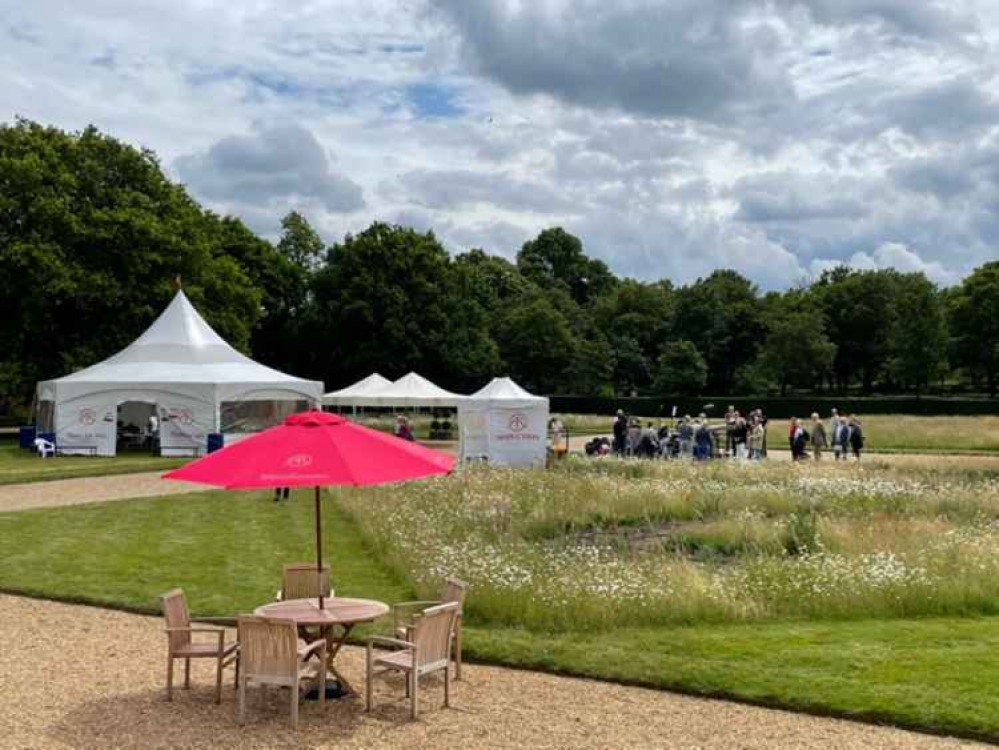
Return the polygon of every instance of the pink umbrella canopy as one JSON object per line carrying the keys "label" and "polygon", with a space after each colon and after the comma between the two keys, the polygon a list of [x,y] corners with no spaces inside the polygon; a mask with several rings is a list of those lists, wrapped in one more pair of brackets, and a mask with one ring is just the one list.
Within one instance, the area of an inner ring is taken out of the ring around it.
{"label": "pink umbrella canopy", "polygon": [[281,487],[346,485],[365,486],[402,481],[451,472],[454,464],[453,457],[379,431],[359,425],[339,416],[319,411],[310,411],[288,416],[281,425],[266,430],[165,474],[165,478],[213,485],[229,489],[251,489]]}
{"label": "pink umbrella canopy", "polygon": [[449,473],[455,464],[453,457],[379,431],[356,424],[339,416],[319,411],[308,411],[289,416],[283,423],[164,474],[164,478],[212,485],[230,489],[252,489],[299,486],[315,486],[317,566],[322,567],[321,547],[320,487],[336,485],[368,486],[410,480],[428,476]]}

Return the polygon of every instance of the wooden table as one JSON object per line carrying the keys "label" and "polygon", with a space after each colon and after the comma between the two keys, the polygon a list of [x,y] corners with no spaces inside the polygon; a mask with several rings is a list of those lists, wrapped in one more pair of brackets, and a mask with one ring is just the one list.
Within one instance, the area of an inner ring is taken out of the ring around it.
{"label": "wooden table", "polygon": [[[327,668],[336,678],[345,692],[353,692],[345,678],[335,669],[334,660],[355,625],[374,621],[388,613],[390,609],[387,604],[374,600],[337,597],[323,599],[323,609],[319,609],[319,599],[297,599],[271,603],[256,608],[254,615],[292,620],[300,627],[318,627],[327,641]],[[339,627],[340,633],[336,632]]]}

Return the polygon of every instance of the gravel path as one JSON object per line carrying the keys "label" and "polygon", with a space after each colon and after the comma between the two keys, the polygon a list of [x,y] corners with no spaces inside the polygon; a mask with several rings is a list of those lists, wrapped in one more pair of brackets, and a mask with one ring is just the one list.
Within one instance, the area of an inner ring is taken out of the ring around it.
{"label": "gravel path", "polygon": [[[454,709],[443,709],[440,680],[426,680],[421,718],[410,722],[399,681],[379,680],[374,713],[365,715],[361,698],[332,701],[322,715],[317,704],[303,703],[298,732],[289,727],[286,698],[273,688],[263,708],[254,690],[248,702],[248,724],[241,728],[235,722],[235,693],[227,687],[220,707],[212,704],[212,667],[196,660],[192,668],[192,691],[176,691],[174,703],[164,702],[165,642],[160,619],[0,595],[0,747],[5,748],[420,748],[830,748],[976,748],[974,743],[655,691],[498,668],[470,666],[455,692]],[[363,687],[363,651],[350,647],[341,654],[341,668],[357,687]]]}
{"label": "gravel path", "polygon": [[209,490],[207,486],[161,479],[162,472],[149,472],[99,477],[76,478],[21,484],[0,485],[0,512],[62,506],[143,497],[168,495]]}

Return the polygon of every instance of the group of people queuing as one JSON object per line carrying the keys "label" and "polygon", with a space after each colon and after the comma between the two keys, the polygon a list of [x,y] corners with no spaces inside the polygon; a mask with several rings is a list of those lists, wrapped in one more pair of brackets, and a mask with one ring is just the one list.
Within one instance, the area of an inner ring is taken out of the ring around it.
{"label": "group of people queuing", "polygon": [[[585,447],[589,455],[612,454],[648,458],[687,459],[702,462],[716,457],[733,458],[742,461],[760,461],[767,456],[767,434],[768,419],[761,409],[755,409],[745,415],[730,405],[721,424],[712,425],[704,412],[695,417],[688,415],[657,427],[650,421],[644,424],[636,417],[629,417],[619,409],[613,423],[613,439],[595,438]],[[845,460],[851,451],[858,461],[865,441],[860,421],[853,415],[841,415],[833,408],[828,430],[817,413],[811,415],[810,429],[806,429],[798,418],[791,418],[789,430],[789,443],[794,461],[807,459],[810,444],[815,459],[819,460],[826,449],[831,448],[837,460]]]}
{"label": "group of people queuing", "polygon": [[818,413],[813,413],[810,420],[811,428],[810,433],[799,418],[790,419],[788,439],[793,459],[797,461],[808,459],[808,447],[811,443],[813,460],[821,460],[824,450],[831,448],[836,459],[845,461],[851,453],[859,461],[864,445],[864,436],[862,424],[855,415],[841,414],[832,408],[828,431]]}

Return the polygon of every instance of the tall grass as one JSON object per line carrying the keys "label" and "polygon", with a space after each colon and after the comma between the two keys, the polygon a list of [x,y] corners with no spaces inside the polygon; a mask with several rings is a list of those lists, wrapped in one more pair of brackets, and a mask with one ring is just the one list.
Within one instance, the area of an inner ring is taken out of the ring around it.
{"label": "tall grass", "polygon": [[542,630],[595,629],[627,625],[733,621],[781,617],[844,618],[999,612],[999,480],[986,474],[906,470],[884,466],[694,465],[629,461],[572,459],[547,472],[475,468],[450,477],[404,486],[344,492],[343,501],[364,532],[396,570],[424,594],[436,591],[445,575],[457,575],[471,582],[470,618]]}

